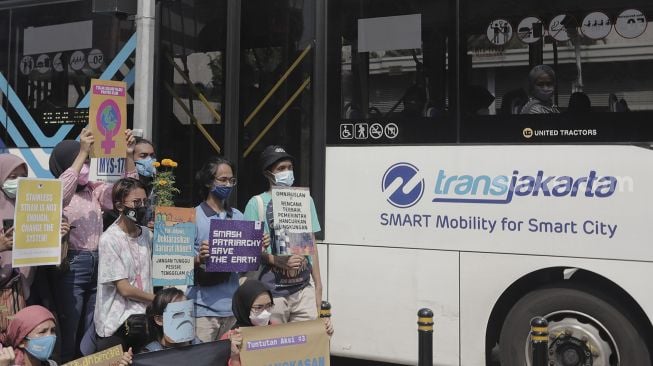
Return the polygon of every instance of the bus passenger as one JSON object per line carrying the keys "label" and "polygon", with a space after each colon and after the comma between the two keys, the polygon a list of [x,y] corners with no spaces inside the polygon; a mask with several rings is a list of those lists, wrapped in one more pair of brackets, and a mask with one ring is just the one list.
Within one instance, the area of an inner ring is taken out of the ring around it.
{"label": "bus passenger", "polygon": [[529,87],[529,100],[523,107],[520,114],[537,114],[560,113],[559,109],[554,103],[553,98],[556,82],[555,72],[552,68],[546,65],[538,65],[533,68],[528,75]]}
{"label": "bus passenger", "polygon": [[[292,255],[278,255],[269,247],[262,257],[262,270],[259,278],[270,290],[274,298],[273,319],[279,323],[317,319],[322,299],[322,284],[320,274],[317,245],[313,256]],[[294,182],[293,163],[295,159],[280,146],[271,145],[264,149],[260,157],[261,169],[269,184],[268,190],[250,199],[245,210],[246,219],[263,221],[265,230],[274,239],[274,234],[270,227],[269,220],[273,219],[271,190],[273,186],[286,187],[292,186]],[[321,230],[314,203],[311,197],[311,218],[313,234]],[[311,275],[315,286],[310,283]]]}

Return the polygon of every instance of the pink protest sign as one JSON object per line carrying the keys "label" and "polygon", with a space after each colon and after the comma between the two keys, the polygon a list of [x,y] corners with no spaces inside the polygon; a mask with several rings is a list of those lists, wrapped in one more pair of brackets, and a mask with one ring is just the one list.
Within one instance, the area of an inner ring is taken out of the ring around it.
{"label": "pink protest sign", "polygon": [[126,152],[126,142],[124,136],[124,131],[126,127],[126,84],[122,82],[92,79],[91,84],[91,101],[89,111],[89,126],[94,135],[95,139],[92,155],[94,157],[124,157]]}

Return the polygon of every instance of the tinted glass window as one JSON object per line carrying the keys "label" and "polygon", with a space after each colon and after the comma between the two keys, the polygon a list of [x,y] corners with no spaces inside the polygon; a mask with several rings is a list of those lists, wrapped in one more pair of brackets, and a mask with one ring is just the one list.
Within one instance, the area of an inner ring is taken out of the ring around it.
{"label": "tinted glass window", "polygon": [[653,116],[653,75],[650,71],[653,67],[653,27],[646,26],[653,13],[653,4],[643,1],[631,1],[619,3],[603,1],[505,1],[496,3],[481,2],[465,3],[463,13],[461,47],[465,50],[462,62],[461,98],[462,140],[494,142],[511,141],[541,141],[545,142],[590,141],[650,141],[653,137],[649,121]]}
{"label": "tinted glass window", "polygon": [[453,64],[447,62],[453,35],[449,4],[444,1],[371,1],[367,0],[349,1],[331,1],[329,28],[330,32],[329,61],[329,119],[328,140],[329,144],[342,143],[401,143],[447,141],[455,140],[455,128],[452,122],[454,99],[451,92]]}

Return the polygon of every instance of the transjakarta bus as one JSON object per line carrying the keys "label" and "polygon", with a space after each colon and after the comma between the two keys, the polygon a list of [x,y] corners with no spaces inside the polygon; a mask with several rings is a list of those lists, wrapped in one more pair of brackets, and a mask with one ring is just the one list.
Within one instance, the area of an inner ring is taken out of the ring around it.
{"label": "transjakarta bus", "polygon": [[[333,354],[414,365],[417,358],[416,312],[424,306],[434,311],[434,362],[439,365],[530,365],[529,331],[531,317],[544,316],[549,322],[550,365],[651,365],[653,300],[650,279],[653,275],[653,193],[653,152],[646,143],[653,137],[653,28],[646,25],[653,11],[651,2],[563,1],[414,1],[329,1],[328,115],[325,186],[325,239],[321,254],[328,263],[328,297],[334,308]],[[519,114],[532,89],[527,78],[532,67],[546,63],[555,71],[554,102],[561,113]]]}

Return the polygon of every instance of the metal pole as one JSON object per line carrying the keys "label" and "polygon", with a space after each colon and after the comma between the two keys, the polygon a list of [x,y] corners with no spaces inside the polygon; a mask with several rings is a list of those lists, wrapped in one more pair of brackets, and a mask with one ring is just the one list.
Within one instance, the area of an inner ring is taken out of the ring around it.
{"label": "metal pole", "polygon": [[433,366],[433,312],[427,308],[422,308],[417,312],[418,318],[418,366]]}
{"label": "metal pole", "polygon": [[138,0],[136,20],[137,44],[135,66],[134,105],[133,128],[138,129],[143,129],[145,133],[144,137],[151,138],[152,134],[153,110],[154,64],[155,29],[156,25],[155,20],[155,0]]}
{"label": "metal pole", "polygon": [[331,316],[331,304],[327,301],[322,301],[321,304],[321,308],[319,317],[322,318],[330,318]]}
{"label": "metal pole", "polygon": [[531,330],[530,334],[532,350],[532,359],[531,366],[548,366],[548,322],[543,317],[536,317],[531,320]]}

